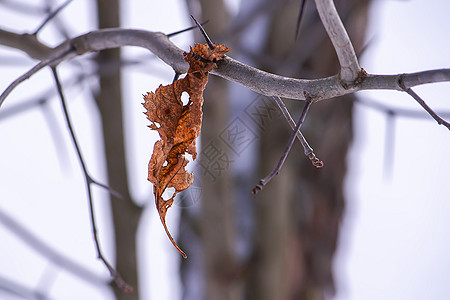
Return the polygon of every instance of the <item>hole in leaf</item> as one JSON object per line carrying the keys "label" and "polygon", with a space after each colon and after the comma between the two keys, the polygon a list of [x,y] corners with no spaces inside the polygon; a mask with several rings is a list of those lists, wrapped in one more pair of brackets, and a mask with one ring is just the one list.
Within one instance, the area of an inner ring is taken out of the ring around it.
{"label": "hole in leaf", "polygon": [[191,162],[193,161],[193,156],[191,154],[187,153],[186,152],[185,156],[188,161]]}
{"label": "hole in leaf", "polygon": [[162,126],[157,122],[153,122],[153,124],[157,127],[155,128],[159,128]]}
{"label": "hole in leaf", "polygon": [[163,163],[163,167],[167,166],[168,164],[168,162],[166,161]]}
{"label": "hole in leaf", "polygon": [[181,100],[183,104],[183,106],[186,106],[189,102],[190,97],[188,93],[187,92],[183,92],[181,95]]}
{"label": "hole in leaf", "polygon": [[162,195],[162,198],[167,201],[167,200],[171,199],[175,192],[175,188],[174,187],[170,187],[166,189]]}

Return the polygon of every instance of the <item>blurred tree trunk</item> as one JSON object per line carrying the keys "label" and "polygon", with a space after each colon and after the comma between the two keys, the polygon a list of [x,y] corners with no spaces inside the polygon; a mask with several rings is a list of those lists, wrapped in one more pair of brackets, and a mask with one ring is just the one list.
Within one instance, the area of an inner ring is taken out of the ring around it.
{"label": "blurred tree trunk", "polygon": [[[324,169],[316,169],[304,155],[300,145],[297,141],[281,172],[255,197],[251,199],[250,191],[253,186],[247,186],[244,193],[238,193],[235,184],[243,179],[237,179],[232,169],[225,172],[213,182],[202,172],[202,196],[201,213],[194,216],[183,210],[180,233],[187,250],[196,248],[194,234],[199,241],[201,255],[192,261],[183,262],[181,268],[186,299],[322,299],[334,293],[332,263],[337,244],[339,228],[344,208],[343,184],[346,173],[346,156],[352,137],[352,107],[354,95],[335,101],[325,101],[312,106],[302,130],[318,156],[326,163]],[[230,20],[222,1],[204,1],[188,0],[191,12],[197,15],[196,7],[201,7],[202,17],[211,21],[204,27],[213,40],[232,47],[232,56],[241,58],[245,56],[251,60],[249,64],[269,72],[299,78],[316,78],[329,76],[340,72],[335,52],[319,18],[313,1],[308,1],[299,37],[295,41],[295,30],[300,6],[298,1],[281,0],[277,1],[253,0],[251,10],[244,13],[240,11],[235,20]],[[211,76],[205,92],[204,121],[202,128],[202,151],[223,132],[230,120],[228,92],[224,81]],[[258,153],[250,154],[258,159],[257,176],[252,179],[255,184],[275,167],[287,143],[291,130],[282,118],[267,118],[271,123],[260,132]],[[369,0],[340,0],[336,5],[357,51],[363,46]],[[252,218],[253,236],[250,242],[252,250],[248,257],[236,255],[236,240],[240,230],[238,217]],[[249,198],[253,203],[253,210],[246,215],[237,214],[242,201]],[[299,117],[303,102],[293,101],[286,103],[293,113],[295,120]],[[189,276],[203,279],[204,285],[196,285],[204,292],[194,293]],[[262,47],[252,47],[252,41],[259,33]],[[239,101],[250,103],[253,99],[240,97]],[[189,230],[192,235],[188,238],[182,234]],[[255,176],[252,170],[248,170],[248,176]],[[225,150],[226,146],[218,144],[218,148]],[[203,40],[197,35],[196,42]]]}
{"label": "blurred tree trunk", "polygon": [[[226,161],[230,154],[226,146],[218,137],[218,133],[225,128],[229,120],[229,85],[227,81],[215,76],[209,76],[209,81],[204,93],[203,120],[201,139],[202,150],[199,157],[200,161],[202,201],[198,223],[200,227],[200,241],[203,253],[204,298],[209,299],[235,299],[236,287],[232,279],[235,265],[234,238],[235,240],[233,191],[231,178],[231,174],[227,171]],[[207,33],[214,42],[218,42],[216,38],[229,24],[230,18],[223,0],[200,0],[201,14],[197,17],[210,20],[207,26]],[[204,38],[196,31],[196,43],[204,43]]]}
{"label": "blurred tree trunk", "polygon": [[[134,288],[134,292],[130,294],[125,293],[112,284],[117,299],[124,300],[139,299],[138,288],[136,240],[136,234],[142,210],[133,202],[129,193],[125,155],[124,132],[122,112],[122,99],[120,61],[120,49],[104,50],[98,54],[98,69],[100,89],[96,97],[101,116],[109,185],[123,196],[123,199],[112,198],[111,203],[115,234],[116,261],[115,266],[125,281]],[[101,28],[120,27],[120,0],[97,0],[98,27]]]}
{"label": "blurred tree trunk", "polygon": [[[337,244],[339,228],[344,208],[343,184],[346,173],[346,163],[347,153],[352,137],[352,104],[355,96],[351,95],[335,101],[325,101],[312,106],[302,131],[325,166],[321,169],[316,169],[302,153],[302,149],[298,142],[293,148],[288,159],[279,175],[255,198],[256,214],[255,245],[252,263],[249,269],[248,299],[325,299],[325,295],[333,295],[335,290],[333,276],[332,263]],[[296,43],[294,39],[299,7],[298,1],[290,1],[281,6],[271,15],[263,61],[257,66],[267,71],[298,78],[316,78],[329,76],[338,73],[339,67],[335,52],[319,18],[314,3],[309,1],[304,15],[301,32]],[[284,122],[272,122],[267,131],[262,134],[259,169],[259,177],[263,177],[274,168],[288,140],[288,130]],[[338,10],[349,33],[357,52],[361,49],[366,25],[368,1],[354,0],[350,1],[335,1]],[[296,102],[291,105],[296,113],[294,119],[298,118],[303,104]]]}
{"label": "blurred tree trunk", "polygon": [[[231,156],[224,142],[217,138],[220,131],[224,129],[229,121],[229,85],[226,80],[213,76],[209,76],[209,82],[204,92],[203,119],[201,138],[201,148],[197,162],[198,168],[196,175],[200,177],[201,199],[201,210],[194,220],[186,221],[189,217],[187,212],[182,213],[182,224],[190,225],[199,229],[193,229],[198,238],[198,242],[201,246],[201,258],[184,261],[182,262],[181,271],[185,287],[184,299],[197,299],[201,297],[205,299],[236,299],[237,288],[235,279],[233,280],[236,264],[234,247],[235,237],[235,227],[232,179],[228,169],[227,159]],[[201,0],[199,1],[186,1],[196,19],[211,21],[204,27],[213,42],[220,42],[215,39],[230,23],[230,18],[223,0]],[[204,282],[201,286],[202,291],[198,293],[192,293],[193,286],[188,286],[188,276],[192,276],[196,272],[201,274]],[[187,249],[193,247],[191,239],[181,237],[182,242]],[[195,31],[195,42],[203,44],[205,41],[198,31]],[[201,7],[201,13],[195,9]],[[193,271],[188,273],[187,269]],[[181,226],[181,236],[183,230]]]}

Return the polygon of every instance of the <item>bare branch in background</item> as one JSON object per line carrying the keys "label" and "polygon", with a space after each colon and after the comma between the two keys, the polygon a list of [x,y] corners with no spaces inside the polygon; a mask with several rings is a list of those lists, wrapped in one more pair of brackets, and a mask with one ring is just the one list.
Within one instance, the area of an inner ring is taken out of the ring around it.
{"label": "bare branch in background", "polygon": [[38,108],[44,114],[44,118],[46,122],[48,130],[52,136],[52,140],[55,146],[57,155],[61,162],[62,166],[64,165],[62,162],[69,161],[65,154],[63,137],[59,127],[58,122],[49,104],[50,97],[49,96],[50,93],[44,93],[33,100],[28,101],[16,104],[9,107],[5,109],[0,111],[0,122],[8,118],[16,116],[24,112],[34,109]]}
{"label": "bare branch in background", "polygon": [[395,115],[392,111],[388,111],[387,115],[385,131],[384,159],[384,174],[385,178],[389,179],[392,175],[393,167],[394,163],[395,145],[395,128],[396,130],[395,121]]}
{"label": "bare branch in background", "polygon": [[[24,81],[28,79],[37,72],[43,68],[50,65],[58,59],[58,57],[54,58],[52,58],[40,62],[28,71],[18,78],[11,83],[5,90],[0,97],[0,106],[2,105],[5,99],[14,88],[18,85]],[[63,54],[69,53],[71,51],[65,51]]]}
{"label": "bare branch in background", "polygon": [[299,13],[297,20],[295,36],[295,39],[297,39],[300,29],[300,27],[303,16],[306,3],[306,0],[301,0],[300,8]]}
{"label": "bare branch in background", "polygon": [[133,288],[124,281],[121,276],[112,266],[105,257],[102,252],[97,234],[97,229],[92,196],[91,185],[95,184],[106,189],[113,195],[119,198],[121,198],[120,194],[119,194],[106,185],[99,183],[92,179],[88,172],[79,146],[70,120],[64,96],[58,74],[55,67],[52,67],[52,71],[53,75],[60,99],[68,129],[77,154],[78,159],[81,165],[85,180],[85,184],[88,197],[93,237],[97,251],[98,257],[104,264],[110,272],[111,276],[119,288],[128,293],[132,292]]}
{"label": "bare branch in background", "polygon": [[0,5],[1,5],[7,9],[24,14],[31,15],[40,15],[46,12],[45,7],[44,9],[41,5],[35,6],[35,4],[30,4],[30,1],[7,0],[1,0]]}
{"label": "bare branch in background", "polygon": [[[361,98],[359,98],[354,102],[356,103],[381,112],[387,115],[391,114],[395,116],[410,118],[425,119],[429,119],[429,114],[425,111],[416,109],[396,108],[380,103],[374,100],[370,100]],[[450,118],[450,111],[438,111],[437,114],[446,118]]]}
{"label": "bare branch in background", "polygon": [[12,232],[21,240],[34,250],[54,264],[83,280],[95,285],[105,285],[107,282],[92,272],[76,262],[65,256],[59,253],[44,242],[36,237],[36,236],[22,225],[2,210],[0,208],[0,223]]}
{"label": "bare branch in background", "polygon": [[32,34],[32,35],[36,36],[41,29],[50,21],[62,10],[73,0],[67,0],[67,1],[60,5],[57,9],[50,13],[47,17],[41,24]]}
{"label": "bare branch in background", "polygon": [[23,284],[19,283],[7,278],[0,276],[0,290],[11,295],[21,297],[20,299],[46,300],[49,300],[54,298],[50,298],[39,291],[23,285]]}
{"label": "bare branch in background", "polygon": [[[430,120],[429,115],[426,111],[416,109],[394,108],[376,101],[358,98],[355,103],[369,108],[376,111],[380,112],[385,115],[386,119],[385,132],[384,164],[384,174],[387,179],[392,175],[393,166],[395,162],[394,157],[396,122],[397,117],[417,119],[425,119]],[[450,111],[440,111],[435,113],[446,118],[450,118]]]}

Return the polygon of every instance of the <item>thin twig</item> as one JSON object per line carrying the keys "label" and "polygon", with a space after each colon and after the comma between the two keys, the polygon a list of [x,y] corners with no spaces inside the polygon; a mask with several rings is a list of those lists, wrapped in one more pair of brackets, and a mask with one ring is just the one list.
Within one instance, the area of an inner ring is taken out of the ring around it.
{"label": "thin twig", "polygon": [[209,37],[206,32],[203,28],[201,24],[191,15],[191,19],[192,18],[199,29],[201,33],[204,38],[210,49],[210,50],[214,50],[215,48],[214,44]]}
{"label": "thin twig", "polygon": [[40,30],[51,20],[61,11],[73,0],[67,0],[67,1],[60,5],[57,9],[50,13],[47,17],[37,29],[31,34],[33,35],[37,35]]}
{"label": "thin twig", "polygon": [[[198,26],[196,25],[194,26],[189,27],[185,29],[184,29],[174,32],[173,32],[169,34],[167,34],[167,38],[168,36],[169,38],[182,33],[198,28]],[[210,21],[208,20],[205,21],[201,23],[200,24],[200,25],[204,25],[208,23]]]}
{"label": "thin twig", "polygon": [[[17,115],[35,108],[44,106],[49,104],[53,98],[56,92],[54,88],[49,87],[46,91],[43,92],[38,95],[32,95],[35,96],[33,100],[27,100],[25,99],[2,109],[0,112],[0,121]],[[97,73],[91,73],[87,74],[74,75],[70,79],[66,81],[62,84],[67,88],[69,86],[70,87],[75,86],[82,83],[85,80]]]}
{"label": "thin twig", "polygon": [[121,276],[111,265],[104,256],[101,249],[97,234],[97,228],[94,210],[93,200],[91,188],[91,184],[96,184],[107,189],[111,192],[113,190],[105,185],[98,183],[91,178],[88,172],[78,143],[71,123],[65,99],[59,77],[55,67],[52,67],[52,72],[58,92],[67,126],[75,149],[76,150],[78,159],[81,165],[85,180],[85,185],[89,202],[89,207],[93,236],[97,252],[98,258],[102,261],[109,271],[113,279],[119,288],[128,293],[133,291],[133,288],[123,280]]}
{"label": "thin twig", "polygon": [[300,29],[301,22],[303,17],[305,8],[306,0],[301,0],[300,9],[299,14],[297,20],[295,36],[295,39],[297,39]]}
{"label": "thin twig", "polygon": [[35,66],[24,74],[12,82],[3,92],[0,96],[0,106],[1,106],[6,98],[13,89],[22,82],[30,77],[44,67],[48,65],[48,62],[44,61],[41,61]]}
{"label": "thin twig", "polygon": [[262,179],[260,181],[252,190],[252,193],[255,194],[261,190],[262,190],[265,185],[270,182],[272,178],[278,174],[282,167],[291,149],[294,142],[296,136],[305,118],[309,108],[312,102],[310,98],[306,95],[307,99],[300,117],[293,131],[286,147],[277,165],[273,171],[269,175]]}
{"label": "thin twig", "polygon": [[449,129],[450,131],[450,123],[444,120],[440,117],[427,105],[425,101],[410,88],[407,88],[404,84],[403,80],[403,76],[401,74],[398,79],[398,84],[402,89],[404,91],[414,98],[428,113],[431,116],[436,120],[439,125],[443,125]]}
{"label": "thin twig", "polygon": [[[300,130],[298,130],[296,135],[298,140],[302,144],[304,151],[304,153],[309,159],[315,167],[320,168],[324,166],[323,162],[318,158],[316,156],[311,146],[310,146]],[[295,129],[296,125],[295,121],[293,119],[284,103],[280,97],[276,96],[275,96],[271,98],[273,98],[278,106],[283,115],[293,130]]]}
{"label": "thin twig", "polygon": [[[29,78],[34,74],[46,66],[50,65],[54,62],[60,58],[59,56],[55,57],[41,61],[28,71],[12,82],[3,92],[0,96],[0,106],[1,106],[6,98],[16,86],[17,86],[22,82]],[[65,50],[61,55],[61,57],[70,52],[72,51],[70,50]]]}

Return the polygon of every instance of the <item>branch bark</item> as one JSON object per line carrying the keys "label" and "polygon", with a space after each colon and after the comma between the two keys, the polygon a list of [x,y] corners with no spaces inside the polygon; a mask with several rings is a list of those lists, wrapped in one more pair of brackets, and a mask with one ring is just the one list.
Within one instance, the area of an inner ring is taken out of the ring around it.
{"label": "branch bark", "polygon": [[35,35],[27,34],[19,34],[7,31],[0,29],[0,44],[2,45],[20,50],[24,52],[32,58],[40,60],[44,59],[53,49],[49,47],[38,41],[37,37]]}
{"label": "branch bark", "polygon": [[357,79],[361,70],[355,52],[354,48],[345,28],[338,14],[333,0],[316,0],[316,5],[321,21],[325,28],[337,54],[341,69],[340,70],[340,78],[345,84],[350,84]]}
{"label": "branch bark", "polygon": [[[226,57],[223,61],[218,64],[218,68],[210,73],[237,83],[255,92],[268,96],[277,96],[290,99],[305,100],[304,92],[310,95],[313,102],[319,101],[349,94],[357,91],[373,89],[404,90],[398,85],[399,76],[402,76],[404,85],[408,88],[418,85],[446,81],[450,81],[450,69],[429,70],[415,73],[392,75],[378,75],[370,74],[360,71],[356,80],[351,80],[349,84],[343,83],[342,74],[312,80],[292,78],[269,73],[247,65],[230,57]],[[183,58],[183,50],[174,45],[164,33],[131,29],[111,28],[109,29],[97,30],[71,39],[54,48],[44,57],[45,63],[39,63],[33,72],[27,74],[21,81],[27,79],[46,65],[52,66],[86,53],[127,46],[138,46],[149,50],[172,68],[176,73],[187,73],[188,65]],[[0,97],[0,107],[6,97],[19,82],[16,82],[13,88],[9,87]],[[347,64],[345,59],[341,65],[346,69]],[[0,31],[0,42],[3,40]],[[357,70],[353,67],[348,67],[352,70]],[[24,47],[23,51],[27,51]]]}

